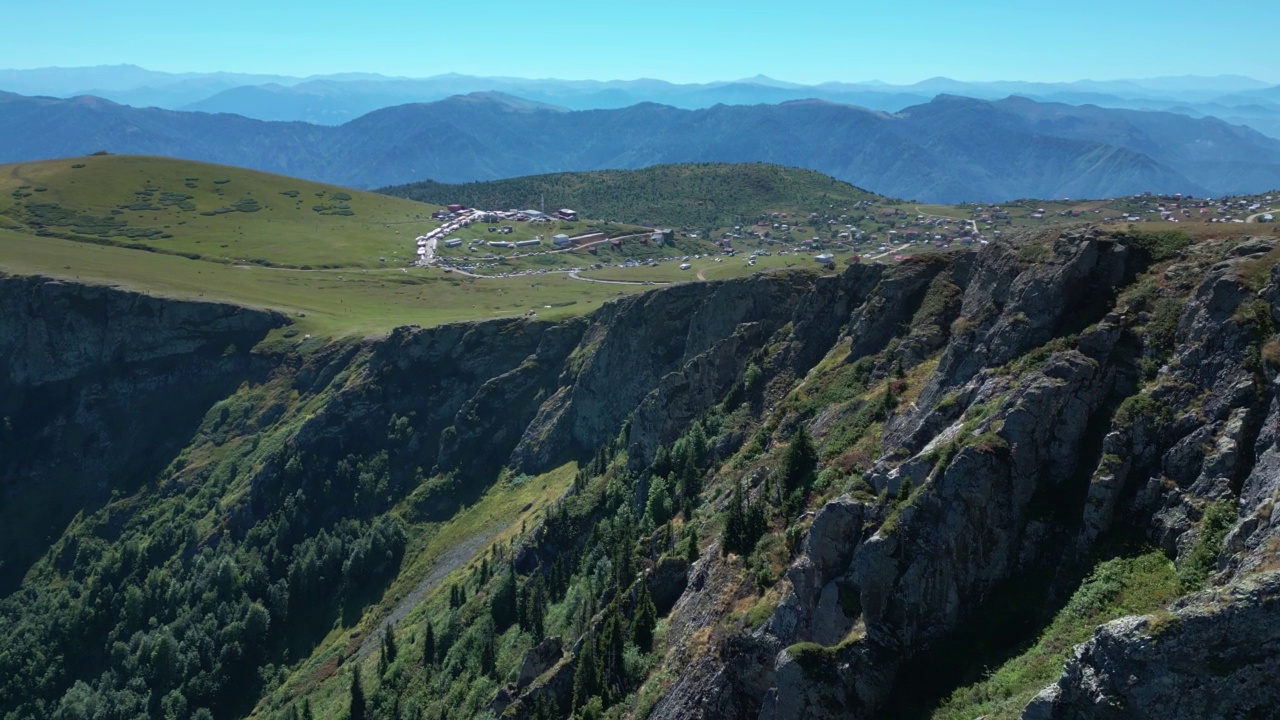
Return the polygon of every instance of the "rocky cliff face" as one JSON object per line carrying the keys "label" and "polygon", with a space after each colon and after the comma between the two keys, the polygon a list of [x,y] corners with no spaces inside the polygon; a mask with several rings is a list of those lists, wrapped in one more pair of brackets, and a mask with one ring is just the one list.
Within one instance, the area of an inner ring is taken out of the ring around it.
{"label": "rocky cliff face", "polygon": [[[1051,241],[1048,259],[1024,263],[1017,248],[994,246],[943,269],[960,292],[958,319],[936,333],[950,336],[915,400],[888,416],[880,432],[885,453],[864,473],[870,496],[837,498],[818,511],[782,584],[782,601],[764,626],[724,641],[722,660],[679,678],[654,717],[725,717],[727,708],[759,717],[871,717],[892,698],[899,666],[934,649],[973,616],[1002,584],[1036,568],[1061,567],[1060,575],[1089,556],[1100,536],[1135,530],[1185,564],[1202,534],[1201,519],[1212,502],[1232,507],[1227,549],[1211,560],[1223,579],[1274,566],[1277,556],[1271,518],[1276,488],[1273,356],[1260,350],[1274,338],[1275,285],[1251,286],[1271,265],[1268,243],[1188,248],[1176,261],[1155,259],[1150,246],[1097,231],[1079,231]],[[881,294],[854,308],[848,326],[853,358],[875,352],[879,342],[865,318],[882,306],[913,307],[901,267],[878,285]],[[1180,683],[1208,682],[1203,665],[1171,672],[1155,690],[1173,708]],[[1273,649],[1248,653],[1248,684],[1275,679]],[[728,648],[745,639],[757,668],[736,676]],[[1095,654],[1127,643],[1118,630],[1095,641]],[[1067,698],[1084,671],[1077,666],[1058,686]],[[1234,677],[1231,652],[1213,671]],[[891,361],[911,366],[921,354],[898,353]],[[923,333],[897,325],[897,336],[906,341]],[[1077,709],[1057,717],[1096,716]],[[1122,682],[1143,683],[1141,673]],[[821,431],[822,416],[808,424]]]}
{"label": "rocky cliff face", "polygon": [[[1177,562],[1188,591],[1210,586],[1163,614],[1104,625],[1027,710],[1027,718],[1108,717],[1126,707],[1138,716],[1195,717],[1233,686],[1261,689],[1277,680],[1276,646],[1264,626],[1275,609],[1280,523],[1272,520],[1280,486],[1280,339],[1280,278],[1270,242],[1208,241],[1189,245],[1086,228],[899,265],[854,265],[835,277],[778,273],[736,281],[681,285],[618,300],[586,317],[555,323],[517,319],[395,331],[387,338],[271,357],[247,351],[283,318],[265,313],[26,279],[0,280],[0,356],[6,370],[0,408],[9,419],[0,478],[6,501],[32,504],[25,477],[103,492],[124,476],[147,482],[160,469],[141,448],[163,436],[180,443],[213,403],[246,380],[283,382],[313,406],[281,431],[280,446],[255,463],[249,489],[228,508],[227,531],[238,537],[279,506],[294,484],[316,503],[358,479],[363,461],[385,465],[393,497],[404,497],[433,475],[456,484],[448,499],[425,492],[416,510],[436,520],[479,493],[503,469],[536,474],[621,438],[641,515],[654,466],[694,422],[716,413],[721,430],[706,449],[697,522],[709,544],[695,562],[668,559],[650,569],[648,591],[667,618],[655,718],[870,718],[900,704],[907,668],[926,663],[988,611],[1004,590],[1029,576],[1045,577],[1045,612],[1077,586],[1091,559],[1120,539],[1158,547]],[[512,716],[529,717],[532,700],[568,706],[580,637],[539,654],[495,706]],[[735,488],[775,513],[767,537],[747,557],[725,552],[724,521]],[[800,427],[816,439],[820,471],[795,499],[784,497],[781,455]],[[59,504],[41,517],[63,522],[89,500]],[[552,548],[528,546],[529,566],[549,560]],[[1231,707],[1245,714],[1264,706],[1242,699]],[[5,565],[13,583],[26,565]],[[154,419],[121,427],[122,417]]]}
{"label": "rocky cliff face", "polygon": [[0,276],[0,441],[0,556],[0,590],[9,590],[75,514],[98,506],[116,489],[131,489],[156,473],[186,441],[207,409],[246,380],[262,377],[270,363],[249,353],[268,331],[287,322],[283,316],[223,304],[173,301],[110,288],[80,285],[39,278]]}
{"label": "rocky cliff face", "polygon": [[1092,640],[1076,649],[1059,682],[1047,688],[1029,704],[1022,716],[1023,720],[1063,720],[1081,718],[1255,718],[1273,717],[1280,701],[1275,664],[1280,645],[1280,574],[1269,572],[1178,601],[1168,614],[1118,619],[1099,628]]}

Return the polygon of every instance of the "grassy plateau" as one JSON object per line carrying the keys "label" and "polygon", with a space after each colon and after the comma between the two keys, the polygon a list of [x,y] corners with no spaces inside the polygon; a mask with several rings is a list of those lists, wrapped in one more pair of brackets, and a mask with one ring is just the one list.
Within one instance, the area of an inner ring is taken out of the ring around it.
{"label": "grassy plateau", "polygon": [[277,332],[340,336],[378,334],[404,324],[428,325],[535,313],[552,318],[588,312],[609,299],[645,288],[574,281],[562,274],[475,280],[434,269],[404,267],[416,236],[440,224],[430,218],[435,206],[252,171],[174,159],[107,155],[0,166],[0,272],[45,276],[118,286],[168,296],[205,298],[282,311],[294,319],[295,327]]}

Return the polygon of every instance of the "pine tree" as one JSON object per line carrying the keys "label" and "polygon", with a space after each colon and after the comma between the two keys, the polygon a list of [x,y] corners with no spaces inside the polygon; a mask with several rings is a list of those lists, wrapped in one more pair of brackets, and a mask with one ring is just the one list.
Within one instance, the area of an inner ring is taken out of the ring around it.
{"label": "pine tree", "polygon": [[912,492],[912,483],[910,478],[904,478],[899,488],[894,504],[895,508],[905,504]]}
{"label": "pine tree", "polygon": [[880,419],[883,420],[888,418],[893,414],[897,407],[897,403],[891,383],[886,389],[882,398],[882,402],[880,410]]}
{"label": "pine tree", "polygon": [[768,528],[767,519],[763,499],[758,498],[747,506],[744,522],[745,529],[744,554],[752,551],[760,538],[764,535]]}
{"label": "pine tree", "polygon": [[740,552],[741,548],[744,543],[746,529],[743,502],[743,491],[741,483],[736,483],[733,488],[729,505],[722,547],[722,553],[726,556],[731,553]]}
{"label": "pine tree", "polygon": [[513,572],[507,570],[497,582],[490,600],[490,613],[493,619],[496,631],[500,633],[504,631],[518,620],[517,598],[517,590]]}
{"label": "pine tree", "polygon": [[701,472],[698,470],[692,450],[690,449],[684,452],[677,469],[678,481],[683,491],[684,498],[695,500],[701,491]]}
{"label": "pine tree", "polygon": [[706,459],[709,448],[709,442],[703,422],[700,419],[694,422],[689,434],[689,441],[695,465],[701,465]]}
{"label": "pine tree", "polygon": [[818,458],[818,454],[813,442],[805,426],[801,424],[793,436],[784,459],[784,481],[787,492],[808,487],[812,482],[815,475]]}
{"label": "pine tree", "polygon": [[480,673],[486,676],[490,676],[494,673],[496,662],[496,654],[493,637],[493,633],[489,633],[486,637],[481,646],[481,651],[479,660],[480,666]]}
{"label": "pine tree", "polygon": [[646,582],[642,580],[639,584],[639,591],[637,599],[632,629],[632,641],[644,652],[649,652],[652,648],[653,636],[657,623],[657,612]]}
{"label": "pine tree", "polygon": [[532,720],[560,720],[561,714],[554,700],[547,694],[539,694],[534,704],[534,708]]}
{"label": "pine tree", "polygon": [[429,620],[425,625],[423,645],[423,666],[429,668],[435,665],[436,661],[436,644],[432,625]]}
{"label": "pine tree", "polygon": [[602,690],[606,701],[623,695],[622,688],[625,677],[624,650],[627,638],[620,610],[616,601],[606,608],[604,630],[601,639],[600,652],[602,656],[601,663]]}
{"label": "pine tree", "polygon": [[589,635],[582,644],[577,661],[573,683],[572,708],[575,710],[585,705],[590,698],[598,693],[599,685],[599,679],[596,664],[596,654],[594,638]]}
{"label": "pine tree", "polygon": [[545,636],[545,608],[547,604],[547,593],[544,582],[541,576],[537,576],[530,594],[530,602],[526,611],[528,618],[530,634],[535,642],[541,642]]}
{"label": "pine tree", "polygon": [[699,558],[699,543],[696,528],[691,524],[689,527],[689,533],[686,557],[690,563],[696,562]]}
{"label": "pine tree", "polygon": [[365,720],[366,714],[365,698],[361,685],[358,666],[352,670],[350,689],[349,720]]}
{"label": "pine tree", "polygon": [[301,720],[314,720],[314,714],[309,699],[304,699],[301,714]]}
{"label": "pine tree", "polygon": [[384,627],[379,659],[379,675],[384,677],[390,665],[396,659],[397,650],[393,627],[391,623],[387,623]]}

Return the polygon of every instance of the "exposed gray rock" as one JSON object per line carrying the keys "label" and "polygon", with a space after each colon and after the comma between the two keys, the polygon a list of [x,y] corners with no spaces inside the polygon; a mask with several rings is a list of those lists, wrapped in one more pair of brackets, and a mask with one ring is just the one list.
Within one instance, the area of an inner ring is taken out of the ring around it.
{"label": "exposed gray rock", "polygon": [[1123,618],[1099,627],[1092,640],[1076,648],[1059,681],[1038,695],[1022,714],[1024,720],[1130,719],[1173,720],[1208,718],[1273,718],[1280,703],[1280,574],[1273,571],[1179,601],[1170,614]]}
{"label": "exposed gray rock", "polygon": [[517,689],[525,688],[559,661],[562,655],[562,642],[560,636],[553,636],[545,639],[536,646],[525,652],[515,684]]}
{"label": "exposed gray rock", "polygon": [[98,368],[118,368],[164,358],[220,354],[233,345],[246,352],[271,329],[289,323],[280,313],[229,304],[189,300],[177,301],[113,288],[57,281],[38,277],[13,277],[0,273],[0,363],[6,381],[14,386],[32,387],[69,379]]}
{"label": "exposed gray rock", "polygon": [[830,578],[847,568],[860,541],[865,512],[865,506],[844,495],[826,504],[815,516],[804,543],[804,551],[822,577]]}

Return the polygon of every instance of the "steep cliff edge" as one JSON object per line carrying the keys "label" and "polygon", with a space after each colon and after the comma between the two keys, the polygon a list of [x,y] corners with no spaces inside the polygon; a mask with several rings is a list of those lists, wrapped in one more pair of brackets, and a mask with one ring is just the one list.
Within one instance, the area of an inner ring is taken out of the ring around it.
{"label": "steep cliff edge", "polygon": [[74,284],[40,278],[0,276],[0,458],[0,591],[9,592],[77,512],[92,512],[115,492],[130,491],[169,462],[211,405],[245,382],[261,378],[271,365],[249,352],[270,330],[287,322],[278,314],[217,303],[177,302],[112,288]]}
{"label": "steep cliff edge", "polygon": [[[0,655],[0,712],[23,716],[131,700],[158,714],[165,697],[219,717],[284,717],[312,694],[335,713],[347,681],[372,628],[384,628],[372,708],[518,717],[815,718],[921,717],[1036,638],[1101,561],[1142,552],[1175,562],[1180,602],[1142,620],[1118,620],[1051,670],[1062,677],[1027,707],[1027,717],[1092,717],[1118,702],[1158,708],[1184,690],[1203,707],[1233,682],[1260,688],[1280,667],[1270,640],[1242,655],[1235,645],[1274,610],[1280,464],[1280,280],[1272,241],[1203,240],[1078,228],[896,265],[856,264],[831,277],[786,272],[733,281],[683,284],[617,300],[587,316],[554,323],[525,319],[399,329],[382,339],[249,352],[282,317],[224,306],[175,302],[20,277],[0,280],[5,433],[0,480],[8,508],[31,508],[48,535],[3,571],[9,652]],[[412,609],[388,610],[425,571],[417,556],[454,521],[495,493],[536,486],[552,494],[456,543],[459,570]],[[182,671],[158,674],[153,657],[166,638],[177,638]],[[486,547],[468,545],[519,518],[518,527]],[[1216,649],[1197,665],[1186,658],[1208,641]],[[1051,678],[1016,692],[1025,705]],[[955,650],[973,638],[992,638],[967,654]],[[73,637],[96,651],[67,654]],[[397,639],[414,654],[387,658]]]}
{"label": "steep cliff edge", "polygon": [[1268,572],[1178,601],[1168,613],[1121,619],[1100,627],[1094,638],[1076,649],[1060,680],[1036,697],[1021,716],[1025,720],[1062,720],[1078,718],[1157,718],[1186,717],[1261,718],[1274,716],[1280,700],[1275,663],[1280,646],[1280,574]]}
{"label": "steep cliff edge", "polygon": [[[897,675],[908,659],[916,670],[1009,586],[1048,573],[1046,609],[1078,578],[1103,537],[1136,533],[1175,556],[1181,566],[1271,567],[1276,559],[1268,518],[1275,490],[1268,409],[1275,401],[1274,336],[1272,285],[1263,286],[1273,263],[1270,243],[1163,248],[1149,239],[1077,231],[1052,240],[1038,262],[1026,263],[1016,248],[993,246],[974,257],[972,268],[950,268],[960,307],[948,342],[907,403],[885,401],[873,431],[882,451],[849,486],[859,490],[821,508],[808,526],[808,535],[779,585],[778,607],[763,625],[724,636],[716,662],[693,663],[658,705],[654,717],[873,717],[887,703],[898,707],[919,679]],[[1230,508],[1231,553],[1204,547],[1200,518],[1214,502]],[[833,408],[796,413],[820,438]],[[905,353],[875,356],[876,369],[893,362],[900,377],[913,371]],[[719,591],[749,595],[745,584]],[[687,597],[689,613],[702,601]],[[1237,506],[1247,521],[1236,526]]]}

